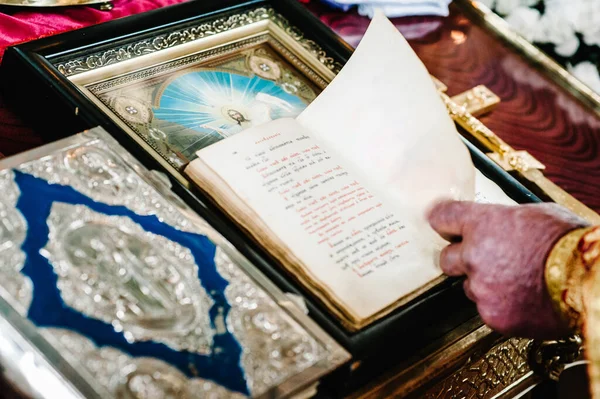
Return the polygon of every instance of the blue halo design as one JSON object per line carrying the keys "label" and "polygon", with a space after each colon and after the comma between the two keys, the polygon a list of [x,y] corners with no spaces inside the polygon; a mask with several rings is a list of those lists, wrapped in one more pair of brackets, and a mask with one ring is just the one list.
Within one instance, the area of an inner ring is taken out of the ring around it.
{"label": "blue halo design", "polygon": [[[250,77],[230,72],[216,71],[194,71],[175,78],[164,90],[159,101],[159,106],[153,109],[155,119],[173,123],[172,127],[160,128],[167,134],[169,143],[174,144],[183,153],[188,146],[201,140],[205,136],[210,135],[218,140],[236,134],[249,127],[275,119],[298,116],[307,105],[300,97],[289,93],[296,88],[290,84],[285,88],[275,82],[256,76]],[[189,130],[185,133],[187,129],[200,133],[195,140],[189,140]],[[177,135],[186,135],[188,139],[178,138]]]}

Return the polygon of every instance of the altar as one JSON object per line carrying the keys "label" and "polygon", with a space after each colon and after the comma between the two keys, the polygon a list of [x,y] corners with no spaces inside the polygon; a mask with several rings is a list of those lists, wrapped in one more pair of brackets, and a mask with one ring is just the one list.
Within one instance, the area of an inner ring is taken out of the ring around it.
{"label": "altar", "polygon": [[[489,177],[502,181],[501,188],[519,202],[555,201],[596,223],[600,220],[600,167],[597,155],[600,144],[597,96],[573,77],[563,73],[558,65],[512,35],[499,17],[468,0],[456,0],[451,4],[449,17],[409,17],[392,19],[434,78],[440,95],[468,145],[477,167]],[[581,340],[577,337],[559,342],[540,342],[527,339],[502,337],[483,324],[462,293],[458,283],[450,283],[413,304],[427,310],[460,308],[456,313],[439,319],[439,326],[424,327],[437,316],[421,317],[415,309],[402,309],[367,333],[348,333],[329,317],[319,301],[312,301],[306,291],[271,267],[270,259],[229,225],[212,216],[214,209],[200,210],[201,205],[190,205],[193,210],[206,218],[266,276],[265,291],[273,293],[279,304],[286,302],[283,292],[308,297],[308,331],[336,355],[319,366],[332,372],[322,378],[321,389],[305,386],[299,395],[359,398],[405,397],[442,398],[469,397],[485,398],[544,397],[540,391],[557,382],[567,363],[569,373],[581,369]],[[0,53],[8,47],[42,37],[48,39],[43,46],[9,50],[0,78],[6,82],[0,97],[0,155],[8,157],[62,138],[55,121],[51,123],[52,133],[40,131],[44,121],[38,116],[56,113],[58,108],[39,109],[49,99],[78,98],[61,85],[50,88],[44,79],[34,83],[46,86],[40,97],[30,101],[28,97],[36,93],[35,87],[27,88],[25,77],[49,78],[41,67],[46,61],[27,64],[37,72],[24,71],[22,61],[42,60],[40,54],[69,44],[51,41],[53,35],[173,4],[180,1],[155,0],[134,3],[125,1],[93,7],[74,8],[63,14],[61,9],[27,10],[4,7],[0,18],[15,34],[0,35]],[[317,56],[321,65],[317,66],[300,57],[302,62],[317,71],[318,77],[302,86],[293,83],[305,93],[315,90],[321,80],[324,87],[348,58],[368,27],[369,19],[352,12],[344,13],[313,0],[301,3],[316,19],[305,25],[293,12],[299,4],[283,6],[294,26],[319,26],[316,18],[332,29],[344,42],[323,28],[313,32],[291,29],[292,35],[304,49]],[[89,72],[111,62],[91,60],[80,56],[76,59],[54,62],[54,66],[67,77]],[[90,127],[78,117],[89,110],[73,103],[74,115],[64,119],[64,126],[73,134]],[[8,370],[4,376],[2,388],[18,397],[23,379]],[[177,152],[178,159],[165,166],[165,170],[175,170],[189,160],[184,152]],[[396,336],[403,342],[384,356],[384,344]],[[197,193],[188,194],[186,184],[176,194],[189,204]],[[139,110],[128,103],[122,106],[136,124]],[[414,331],[397,333],[399,326],[407,322],[420,326]],[[268,74],[273,64],[254,65],[258,73]],[[153,29],[149,21],[136,20],[140,29]],[[242,125],[246,117],[241,113],[229,116]],[[139,151],[144,166],[154,162]],[[82,38],[81,54],[86,55],[87,38]],[[285,30],[287,22],[276,22]],[[305,316],[297,315],[303,326]],[[111,110],[117,106],[105,103]],[[53,19],[59,22],[50,28]]]}

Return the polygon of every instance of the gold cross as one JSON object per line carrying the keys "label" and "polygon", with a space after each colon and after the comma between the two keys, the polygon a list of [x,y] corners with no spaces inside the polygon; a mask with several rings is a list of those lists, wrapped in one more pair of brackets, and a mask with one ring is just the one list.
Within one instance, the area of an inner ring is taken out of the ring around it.
{"label": "gold cross", "polygon": [[457,125],[461,127],[481,145],[489,151],[486,155],[494,161],[507,172],[516,172],[518,176],[535,186],[555,202],[569,209],[580,216],[595,224],[600,224],[600,215],[592,210],[545,177],[541,171],[545,169],[545,165],[526,151],[518,151],[514,149],[494,133],[475,117],[492,111],[500,102],[500,98],[485,86],[481,85],[452,97],[445,94],[447,87],[434,77],[433,79],[439,93],[447,108],[449,114]]}

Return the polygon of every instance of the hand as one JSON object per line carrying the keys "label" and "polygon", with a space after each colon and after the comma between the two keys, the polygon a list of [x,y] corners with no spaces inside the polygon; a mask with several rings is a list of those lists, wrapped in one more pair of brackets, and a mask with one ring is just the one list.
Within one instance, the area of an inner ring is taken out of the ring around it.
{"label": "hand", "polygon": [[429,213],[429,223],[440,235],[453,243],[442,250],[440,261],[441,267],[446,274],[452,276],[466,275],[464,286],[465,294],[476,303],[481,318],[487,325],[501,333],[509,335],[542,339],[553,339],[568,333],[566,323],[554,309],[546,288],[544,275],[545,263],[551,249],[560,238],[571,230],[589,225],[586,221],[574,215],[564,208],[550,203],[513,206],[492,205],[469,202],[445,201],[436,205]]}

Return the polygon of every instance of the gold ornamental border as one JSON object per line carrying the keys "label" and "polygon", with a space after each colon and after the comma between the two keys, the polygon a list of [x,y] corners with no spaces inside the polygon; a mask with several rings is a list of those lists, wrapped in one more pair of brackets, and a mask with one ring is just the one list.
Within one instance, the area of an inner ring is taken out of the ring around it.
{"label": "gold ornamental border", "polygon": [[177,30],[161,35],[140,40],[136,42],[66,61],[55,63],[55,67],[66,77],[70,77],[85,72],[126,61],[209,37],[214,36],[261,22],[269,21],[272,25],[267,30],[278,30],[294,42],[286,41],[294,47],[299,46],[331,73],[324,72],[331,80],[341,69],[342,65],[331,57],[314,41],[306,38],[300,30],[290,24],[287,19],[270,7],[260,7],[240,13],[203,22],[193,27]]}

